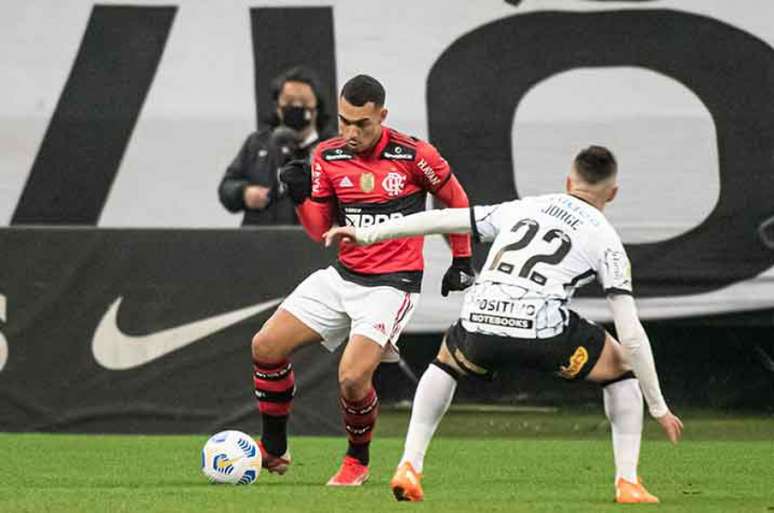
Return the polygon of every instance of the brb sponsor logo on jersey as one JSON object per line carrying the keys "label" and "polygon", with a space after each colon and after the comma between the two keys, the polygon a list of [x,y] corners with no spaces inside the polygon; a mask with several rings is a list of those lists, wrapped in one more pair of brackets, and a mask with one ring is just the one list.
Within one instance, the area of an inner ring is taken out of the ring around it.
{"label": "brb sponsor logo on jersey", "polygon": [[402,218],[403,214],[399,212],[387,213],[371,213],[365,212],[361,207],[347,207],[343,207],[346,225],[361,228],[369,227],[393,219]]}

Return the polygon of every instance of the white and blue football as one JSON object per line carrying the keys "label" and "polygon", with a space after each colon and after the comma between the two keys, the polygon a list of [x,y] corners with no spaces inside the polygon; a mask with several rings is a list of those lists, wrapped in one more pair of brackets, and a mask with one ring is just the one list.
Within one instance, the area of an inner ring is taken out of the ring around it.
{"label": "white and blue football", "polygon": [[241,431],[229,430],[220,432],[212,436],[203,447],[201,458],[202,471],[211,482],[243,485],[252,484],[257,478],[260,472],[262,460],[260,451],[254,439]]}

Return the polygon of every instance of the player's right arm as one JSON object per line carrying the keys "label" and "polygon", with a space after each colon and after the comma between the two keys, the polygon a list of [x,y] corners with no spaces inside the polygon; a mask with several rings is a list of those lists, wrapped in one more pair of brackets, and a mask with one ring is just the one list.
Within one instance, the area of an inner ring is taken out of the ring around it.
{"label": "player's right arm", "polygon": [[311,199],[308,199],[296,207],[296,211],[300,222],[304,228],[308,236],[315,242],[321,242],[326,231],[330,229],[333,224],[335,213],[334,205],[332,201],[322,202],[318,202]]}
{"label": "player's right arm", "polygon": [[499,231],[502,219],[507,209],[503,208],[507,203],[488,206],[473,206],[469,208],[449,208],[441,210],[430,210],[391,220],[365,228],[343,227],[336,227],[328,231],[324,235],[326,246],[330,246],[335,240],[340,238],[347,242],[363,245],[371,244],[385,240],[415,236],[439,234],[471,233],[476,241],[492,241]]}

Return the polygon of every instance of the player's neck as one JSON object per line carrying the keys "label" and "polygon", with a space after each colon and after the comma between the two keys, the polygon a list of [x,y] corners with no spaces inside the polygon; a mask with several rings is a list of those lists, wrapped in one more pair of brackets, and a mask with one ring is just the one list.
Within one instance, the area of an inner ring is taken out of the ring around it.
{"label": "player's neck", "polygon": [[600,196],[590,191],[585,190],[581,189],[574,189],[566,193],[589,204],[601,211],[602,213],[607,202],[599,197]]}
{"label": "player's neck", "polygon": [[359,152],[360,155],[367,155],[371,153],[378,144],[381,139],[384,132],[384,127],[380,124],[378,135],[374,139],[372,143],[365,149]]}

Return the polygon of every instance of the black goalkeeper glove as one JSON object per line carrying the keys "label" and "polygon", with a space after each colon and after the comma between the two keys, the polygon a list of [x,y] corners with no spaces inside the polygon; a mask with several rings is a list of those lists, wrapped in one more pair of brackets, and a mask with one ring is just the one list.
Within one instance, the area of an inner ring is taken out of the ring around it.
{"label": "black goalkeeper glove", "polygon": [[441,295],[444,297],[448,296],[449,291],[461,291],[471,286],[475,281],[475,273],[472,266],[471,257],[454,257],[451,265],[445,274],[442,281]]}
{"label": "black goalkeeper glove", "polygon": [[305,201],[311,194],[311,171],[309,163],[305,160],[293,160],[280,167],[279,178],[286,186],[288,195],[290,196],[295,205],[299,205]]}

